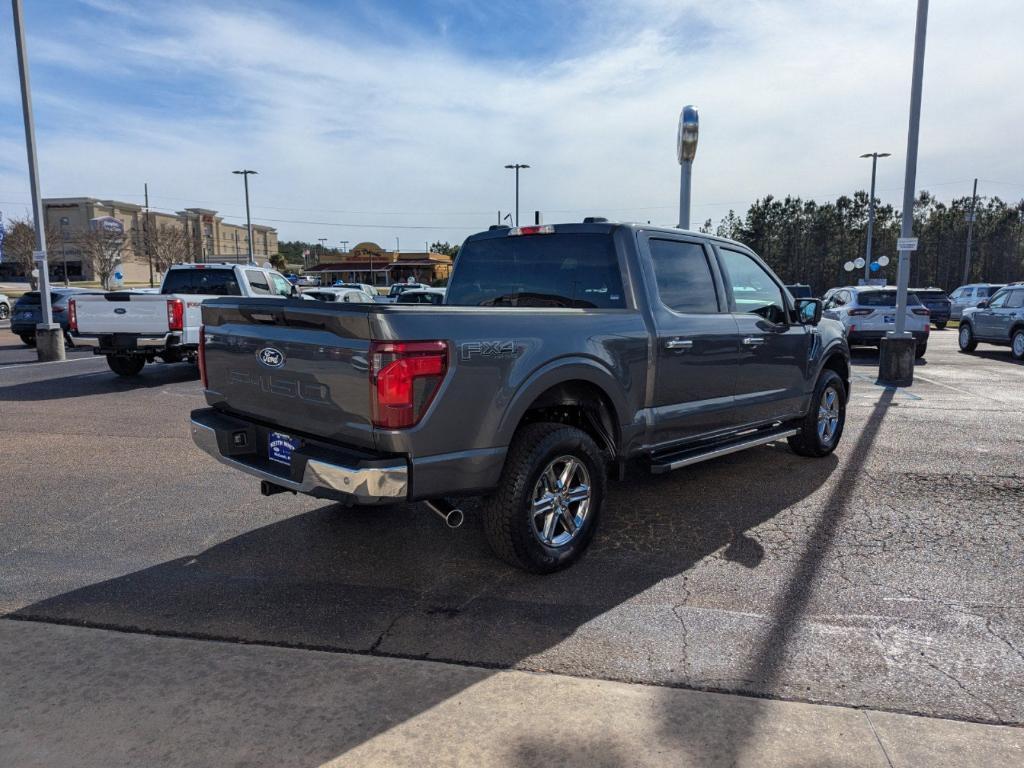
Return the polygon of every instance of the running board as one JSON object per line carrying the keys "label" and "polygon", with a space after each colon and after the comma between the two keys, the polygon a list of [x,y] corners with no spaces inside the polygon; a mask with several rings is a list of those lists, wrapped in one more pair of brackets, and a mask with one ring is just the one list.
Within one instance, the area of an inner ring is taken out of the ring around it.
{"label": "running board", "polygon": [[795,435],[800,430],[791,428],[746,438],[736,442],[716,446],[703,450],[699,448],[661,457],[652,462],[650,469],[653,474],[660,474],[701,462],[762,445]]}

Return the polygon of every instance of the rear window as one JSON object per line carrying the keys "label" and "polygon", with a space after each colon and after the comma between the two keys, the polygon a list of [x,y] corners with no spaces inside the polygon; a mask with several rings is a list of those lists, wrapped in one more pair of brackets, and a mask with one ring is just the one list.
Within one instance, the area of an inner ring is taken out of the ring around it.
{"label": "rear window", "polygon": [[[24,293],[15,303],[24,306],[37,306],[41,305],[41,294],[37,291],[33,291]],[[57,303],[63,298],[63,294],[55,292],[51,292],[50,296],[51,304]]]}
{"label": "rear window", "polygon": [[[864,307],[896,307],[897,291],[892,291],[876,291],[860,292],[857,297],[857,305]],[[910,305],[919,305],[920,301],[914,293],[908,293],[907,303]]]}
{"label": "rear window", "polygon": [[240,296],[241,292],[233,269],[183,269],[171,270],[167,273],[161,290],[161,294],[172,294],[177,293],[222,296]]}
{"label": "rear window", "polygon": [[940,300],[949,298],[948,297],[943,290],[915,290],[914,293],[920,300]]}
{"label": "rear window", "polygon": [[587,308],[622,308],[626,306],[617,256],[612,237],[607,234],[555,234],[497,237],[468,242],[459,252],[455,269],[449,285],[445,304],[457,306],[562,307]]}

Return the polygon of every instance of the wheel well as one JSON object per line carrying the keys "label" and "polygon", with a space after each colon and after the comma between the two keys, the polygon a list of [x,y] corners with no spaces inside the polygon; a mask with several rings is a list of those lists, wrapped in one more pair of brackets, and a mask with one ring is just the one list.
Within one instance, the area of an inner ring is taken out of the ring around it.
{"label": "wheel well", "polygon": [[1024,323],[1017,323],[1010,329],[1010,335],[1011,341],[1015,333],[1016,334],[1019,331],[1024,330]]}
{"label": "wheel well", "polygon": [[555,385],[541,393],[531,404],[520,420],[518,427],[528,423],[545,422],[565,423],[577,427],[590,435],[600,447],[612,457],[616,456],[620,435],[615,410],[609,398],[601,388],[587,381],[573,380]]}
{"label": "wheel well", "polygon": [[850,370],[848,361],[841,353],[835,353],[828,357],[822,367],[822,370],[828,369],[836,372],[844,382],[848,398],[850,391]]}

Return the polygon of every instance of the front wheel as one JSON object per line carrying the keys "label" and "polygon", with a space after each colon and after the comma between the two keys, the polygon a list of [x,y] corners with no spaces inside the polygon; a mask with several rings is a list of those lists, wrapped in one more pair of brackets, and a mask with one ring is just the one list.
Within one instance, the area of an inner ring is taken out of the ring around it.
{"label": "front wheel", "polygon": [[1012,337],[1011,344],[1011,356],[1018,361],[1024,361],[1024,328],[1020,328],[1015,331]]}
{"label": "front wheel", "polygon": [[5,303],[0,304],[0,321],[8,319],[10,316],[10,310],[9,306]]}
{"label": "front wheel", "polygon": [[29,347],[33,347],[36,345],[35,334],[26,333],[24,334],[19,334],[19,337],[24,345]]}
{"label": "front wheel", "polygon": [[557,423],[532,423],[519,429],[512,441],[498,488],[483,500],[483,520],[487,540],[494,552],[509,564],[534,573],[548,573],[567,567],[581,556],[588,546],[596,529],[605,494],[606,476],[605,465],[601,452],[591,437],[580,429]]}
{"label": "front wheel", "polygon": [[146,361],[143,357],[123,355],[115,355],[111,354],[106,356],[108,365],[113,372],[122,377],[132,377],[138,375],[142,370]]}
{"label": "front wheel", "polygon": [[926,353],[927,349],[927,341],[916,344],[915,357],[919,359],[924,357]]}
{"label": "front wheel", "polygon": [[973,352],[976,348],[978,343],[974,335],[973,330],[969,324],[962,322],[959,328],[958,339],[959,348],[961,352]]}
{"label": "front wheel", "polygon": [[846,390],[843,380],[834,370],[824,370],[819,378],[807,413],[800,423],[798,433],[788,438],[791,449],[799,455],[811,457],[823,457],[833,452],[837,446],[842,435],[845,424],[846,408]]}

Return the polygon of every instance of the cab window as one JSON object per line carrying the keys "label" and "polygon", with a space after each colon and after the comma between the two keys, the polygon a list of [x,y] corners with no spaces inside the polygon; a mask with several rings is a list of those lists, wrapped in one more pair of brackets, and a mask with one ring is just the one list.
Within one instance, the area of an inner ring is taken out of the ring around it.
{"label": "cab window", "polygon": [[260,295],[271,295],[271,290],[266,274],[257,270],[246,270],[246,276],[253,294]]}
{"label": "cab window", "polygon": [[785,323],[787,319],[787,311],[781,288],[772,278],[769,273],[748,255],[737,251],[722,248],[721,253],[727,275],[727,282],[731,287],[737,313],[748,313],[758,315],[770,322],[778,324]]}
{"label": "cab window", "polygon": [[678,313],[717,313],[719,308],[713,276],[703,247],[699,244],[659,239],[651,239],[650,250],[655,271],[658,294],[663,304]]}
{"label": "cab window", "polygon": [[273,293],[285,297],[290,297],[294,291],[291,283],[281,275],[274,273],[269,273],[273,284]]}

